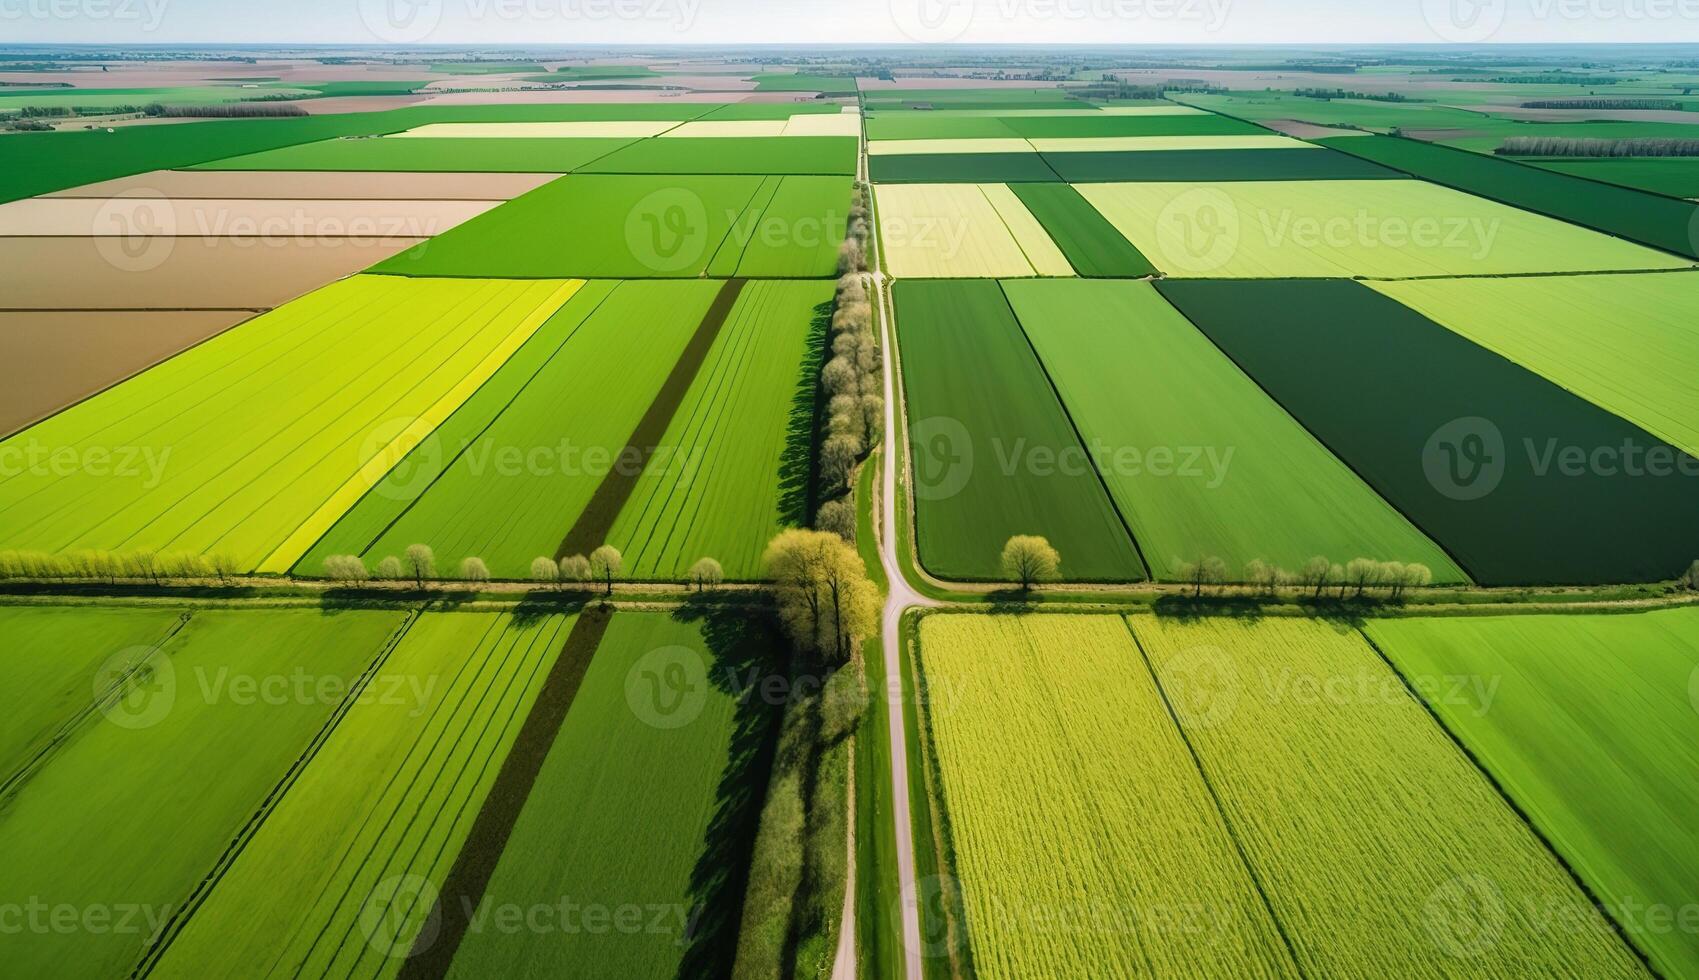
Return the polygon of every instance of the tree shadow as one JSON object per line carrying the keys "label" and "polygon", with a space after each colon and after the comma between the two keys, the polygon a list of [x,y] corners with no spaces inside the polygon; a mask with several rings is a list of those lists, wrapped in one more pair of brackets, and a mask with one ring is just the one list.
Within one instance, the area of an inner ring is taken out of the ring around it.
{"label": "tree shadow", "polygon": [[820,373],[827,353],[832,303],[827,302],[815,306],[809,329],[805,355],[793,392],[787,419],[786,434],[778,471],[778,514],[781,526],[801,527],[809,525],[819,493],[816,462],[820,442],[824,435]]}
{"label": "tree shadow", "polygon": [[1015,587],[997,589],[985,594],[985,599],[992,607],[991,614],[1016,614],[1033,611],[1044,603],[1042,594],[1022,590]]}
{"label": "tree shadow", "polygon": [[730,976],[734,963],[756,834],[777,747],[783,705],[773,705],[742,685],[783,669],[783,644],[770,617],[757,609],[724,605],[701,595],[691,597],[673,613],[675,621],[697,624],[710,656],[709,682],[715,689],[738,699],[726,764],[717,787],[715,807],[688,887],[691,921],[683,940],[687,945],[675,975],[682,980],[709,980]]}
{"label": "tree shadow", "polygon": [[1189,593],[1160,596],[1152,605],[1155,615],[1186,621],[1215,617],[1224,617],[1244,619],[1252,621],[1260,620],[1265,614],[1264,607],[1268,601],[1265,597],[1240,594],[1213,594],[1195,595]]}

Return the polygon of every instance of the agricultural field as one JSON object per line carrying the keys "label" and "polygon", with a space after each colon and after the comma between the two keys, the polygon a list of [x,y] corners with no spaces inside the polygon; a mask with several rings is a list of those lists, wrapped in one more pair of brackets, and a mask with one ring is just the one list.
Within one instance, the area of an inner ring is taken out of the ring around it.
{"label": "agricultural field", "polygon": [[[772,640],[756,627],[690,621],[663,613],[621,612],[614,614],[541,766],[481,897],[493,908],[559,908],[564,895],[573,903],[545,930],[506,930],[498,917],[470,925],[451,958],[450,977],[557,975],[620,976],[727,975],[735,948],[736,916],[778,714],[762,697],[739,697],[738,679],[772,662]],[[601,912],[631,920],[634,908],[641,917],[641,929],[590,929]],[[691,686],[679,701],[667,687],[670,671],[679,671]]]}
{"label": "agricultural field", "polygon": [[1699,613],[1690,608],[1629,615],[1422,618],[1376,621],[1367,626],[1368,635],[1429,702],[1430,707],[1516,801],[1662,973],[1673,977],[1699,970],[1699,944],[1690,930],[1669,927],[1690,903],[1699,860],[1691,825],[1679,815],[1693,812],[1699,796],[1690,776],[1699,766],[1699,720],[1688,693],[1699,662]]}
{"label": "agricultural field", "polygon": [[780,136],[766,137],[679,137],[648,139],[634,142],[579,168],[582,173],[619,174],[743,174],[850,175],[856,172],[857,140],[846,136]]}
{"label": "agricultural field", "polygon": [[1079,192],[1164,272],[1175,277],[1264,278],[1323,277],[1407,278],[1420,276],[1663,269],[1687,267],[1685,260],[1524,211],[1418,180],[1277,181],[1210,183],[1115,183],[1078,185]]}
{"label": "agricultural field", "polygon": [[1001,543],[1014,534],[1043,534],[1060,552],[1068,580],[1125,581],[1144,578],[1142,560],[996,282],[940,281],[899,283],[895,289],[898,335],[914,474],[918,560],[930,573],[948,579],[998,579]]}
{"label": "agricultural field", "polygon": [[1257,558],[1294,571],[1315,554],[1342,564],[1356,557],[1424,563],[1442,583],[1467,580],[1446,554],[1349,470],[1164,300],[1150,284],[1106,281],[1013,281],[1002,284],[1010,303],[1087,446],[1102,447],[1093,460],[1158,579],[1174,579],[1184,563],[1206,556],[1221,557],[1236,571]]}
{"label": "agricultural field", "polygon": [[1659,158],[1640,158],[1580,159],[1551,160],[1547,159],[1525,159],[1525,163],[1559,173],[1689,200],[1699,197],[1699,160],[1689,157]]}
{"label": "agricultural field", "polygon": [[[11,774],[0,813],[0,851],[7,869],[3,900],[22,909],[29,901],[83,909],[99,906],[129,916],[124,926],[101,931],[24,930],[7,940],[10,968],[38,975],[126,975],[255,816],[272,802],[274,789],[312,750],[352,695],[352,686],[405,622],[401,612],[330,611],[309,608],[279,611],[198,611],[167,640],[151,627],[133,638],[139,645],[126,648],[103,669],[119,683],[96,702],[84,685],[85,708],[59,741],[22,776]],[[82,628],[111,637],[101,620],[89,620]],[[279,697],[272,679],[288,685]]]}
{"label": "agricultural field", "polygon": [[1699,278],[1689,274],[1442,280],[1373,283],[1373,288],[1484,347],[1526,367],[1695,456],[1699,456],[1699,396],[1690,380],[1699,375]]}
{"label": "agricultural field", "polygon": [[[484,387],[390,470],[373,473],[366,492],[306,555],[296,572],[318,575],[324,556],[358,554],[372,565],[417,543],[429,544],[446,562],[481,557],[496,577],[525,578],[534,557],[555,555],[605,482],[637,479],[646,460],[625,453],[630,439],[696,333],[721,287],[716,282],[593,282],[539,329],[535,344],[520,349]],[[614,513],[603,513],[585,531],[595,538],[580,554],[602,544]]]}
{"label": "agricultural field", "polygon": [[1313,975],[1445,974],[1462,957],[1471,976],[1573,975],[1635,977],[1645,971],[1557,861],[1354,629],[1300,619],[1178,621],[1160,617],[1135,617],[1131,627],[1234,834],[1304,972]]}
{"label": "agricultural field", "polygon": [[[201,164],[196,170],[217,171],[318,171],[567,173],[586,167],[633,142],[633,138],[561,138],[474,136],[405,139],[400,134],[385,138],[342,138],[293,146]],[[470,124],[464,128],[506,128],[498,124]]]}
{"label": "agricultural field", "polygon": [[947,844],[962,891],[963,920],[975,975],[985,977],[1104,976],[1173,971],[1215,976],[1298,976],[1298,971],[1179,732],[1149,675],[1125,622],[1117,616],[1040,617],[935,615],[921,621],[918,652],[926,698],[931,772],[947,825]]}
{"label": "agricultural field", "polygon": [[1069,184],[1016,185],[1009,187],[1040,223],[1080,276],[1106,278],[1142,278],[1155,272],[1149,261]]}
{"label": "agricultural field", "polygon": [[[246,964],[265,963],[275,970],[392,975],[399,962],[361,919],[399,876],[410,875],[441,885],[576,618],[567,614],[523,618],[506,613],[425,613],[415,619],[366,685],[375,694],[351,707],[236,858],[220,872],[162,951],[151,958],[153,977],[199,977],[242,971]],[[418,932],[429,906],[407,910],[394,928],[399,936]]]}
{"label": "agricultural field", "polygon": [[287,570],[359,495],[363,473],[403,454],[448,416],[580,286],[577,282],[441,280],[364,276],[341,281],[217,337],[0,444],[104,462],[63,471],[48,466],[23,467],[0,479],[0,537],[12,548],[58,553],[88,548],[120,553],[173,552],[225,557],[233,569]]}
{"label": "agricultural field", "polygon": [[877,193],[880,242],[887,271],[899,278],[1073,276],[1073,267],[1011,188],[1003,184],[901,184],[881,186]]}
{"label": "agricultural field", "polygon": [[[1157,289],[1290,414],[1454,559],[1479,584],[1646,582],[1671,578],[1688,567],[1699,523],[1691,505],[1699,474],[1678,464],[1678,451],[1657,437],[1359,283],[1339,281],[1166,281]],[[1630,463],[1661,457],[1658,468]]]}

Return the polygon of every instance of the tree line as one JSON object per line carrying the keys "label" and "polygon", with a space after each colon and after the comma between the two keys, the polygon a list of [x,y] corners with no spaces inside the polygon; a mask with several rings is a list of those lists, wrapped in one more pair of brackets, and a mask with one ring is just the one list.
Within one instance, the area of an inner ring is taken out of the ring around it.
{"label": "tree line", "polygon": [[1699,156],[1699,138],[1623,138],[1619,139],[1544,137],[1509,137],[1494,152],[1500,155],[1532,157],[1674,157]]}
{"label": "tree line", "polygon": [[1669,110],[1680,111],[1685,109],[1684,103],[1671,99],[1645,98],[1636,99],[1626,98],[1610,99],[1597,98],[1593,99],[1569,99],[1525,101],[1521,103],[1521,108],[1540,109],[1643,110]]}
{"label": "tree line", "polygon": [[819,456],[820,504],[816,511],[815,526],[854,541],[856,521],[854,487],[856,470],[882,438],[884,413],[882,355],[874,327],[874,316],[864,278],[870,230],[865,185],[856,185],[844,241],[839,250],[839,273],[830,330],[831,356],[821,368],[820,383],[826,400],[827,416]]}

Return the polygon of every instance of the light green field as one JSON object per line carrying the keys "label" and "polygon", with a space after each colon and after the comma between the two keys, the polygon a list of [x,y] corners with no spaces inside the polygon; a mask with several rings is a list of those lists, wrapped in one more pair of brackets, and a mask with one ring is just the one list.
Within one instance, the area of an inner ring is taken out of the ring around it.
{"label": "light green field", "polygon": [[155,936],[159,934],[338,708],[353,683],[404,620],[400,612],[329,612],[316,608],[280,611],[201,611],[148,661],[148,667],[105,712],[95,711],[0,807],[0,902],[20,911],[32,905],[71,911],[34,913],[75,917],[69,930],[45,924],[20,929],[6,937],[6,971],[20,976],[126,976]]}
{"label": "light green field", "polygon": [[1073,276],[1072,266],[1020,200],[1003,184],[886,184],[877,188],[880,243],[887,272],[899,278],[945,278]]}
{"label": "light green field", "polygon": [[1250,181],[1215,183],[1164,183],[1080,184],[1077,189],[1146,256],[1169,276],[1235,278],[1342,277],[1400,278],[1426,276],[1682,268],[1684,260],[1555,220],[1428,183],[1411,180],[1330,180],[1326,181]]}
{"label": "light green field", "polygon": [[1318,621],[1288,618],[1179,620],[1145,615],[1129,621],[1197,757],[1306,974],[1314,976],[1539,976],[1644,977],[1645,971],[1551,854],[1354,629]]}
{"label": "light green field", "polygon": [[156,103],[166,105],[209,105],[253,100],[261,97],[296,96],[312,98],[320,93],[305,88],[287,87],[249,88],[229,86],[189,86],[150,88],[36,88],[0,89],[0,112],[16,112],[26,107],[47,108],[68,108],[109,111],[132,107],[139,108]]}
{"label": "light green field", "polygon": [[[397,876],[417,875],[440,887],[504,758],[576,617],[570,616],[517,617],[500,613],[424,613],[413,625],[366,687],[370,697],[353,707],[171,946],[152,976],[196,978],[266,970],[290,974],[391,975],[402,965],[363,919]],[[417,933],[429,906],[406,911],[387,925],[401,941]]]}
{"label": "light green field", "polygon": [[[466,932],[449,977],[631,977],[726,976],[740,913],[741,879],[767,774],[762,750],[776,714],[759,695],[740,701],[733,680],[769,667],[774,651],[746,621],[681,622],[664,613],[615,613],[533,786],[484,895],[490,909],[537,909],[536,927],[505,928],[494,918]],[[687,687],[664,687],[676,669]]]}
{"label": "light green field", "polygon": [[1315,554],[1342,564],[1356,557],[1426,563],[1440,582],[1467,580],[1445,553],[1345,466],[1242,372],[1146,282],[1079,281],[1007,281],[1003,289],[1088,445],[1101,447],[1093,459],[1158,578],[1175,578],[1182,563],[1211,555],[1224,559],[1235,577],[1251,559],[1268,560],[1294,571]]}
{"label": "light green field", "polygon": [[[632,142],[631,138],[538,138],[489,135],[409,139],[390,138],[331,139],[218,160],[190,169],[247,171],[251,170],[566,173],[580,168]],[[506,123],[467,124],[464,128],[486,127],[499,128]],[[569,123],[560,125],[599,125],[595,123]]]}
{"label": "light green field", "polygon": [[123,660],[164,639],[181,621],[177,610],[116,607],[0,606],[0,636],[5,637],[8,682],[0,687],[0,784],[5,781],[53,743],[55,734],[96,701],[97,695],[116,679],[116,672],[106,668],[114,657]]}
{"label": "light green field", "polygon": [[834,288],[828,282],[751,282],[744,289],[661,443],[669,456],[652,458],[608,538],[625,556],[627,573],[639,578],[684,579],[691,564],[704,555],[716,558],[730,579],[759,579],[761,550],[782,527],[805,525],[819,355],[813,345],[822,339]]}
{"label": "light green field", "polygon": [[36,446],[70,464],[25,466],[0,481],[0,546],[54,552],[81,548],[230,555],[239,569],[286,570],[363,490],[363,469],[375,460],[375,481],[398,440],[421,437],[456,408],[567,296],[575,285],[552,281],[423,280],[361,276],[338,282],[240,326],[0,444],[27,454]]}
{"label": "light green field", "polygon": [[920,623],[920,651],[932,748],[951,840],[975,974],[983,979],[1171,975],[1296,977],[1297,972],[1122,619],[1111,616],[994,616],[932,615]]}
{"label": "light green field", "polygon": [[552,556],[600,484],[620,461],[620,454],[717,293],[719,283],[697,280],[624,282],[588,314],[588,318],[485,428],[455,425],[454,441],[428,444],[423,469],[408,469],[402,481],[385,483],[369,506],[388,511],[388,520],[362,516],[359,528],[378,528],[375,536],[348,536],[346,546],[325,551],[365,555],[370,566],[419,542],[431,545],[445,570],[471,555],[482,558],[496,577],[525,579],[535,556]]}
{"label": "light green field", "polygon": [[1691,921],[1695,881],[1699,879],[1699,838],[1689,817],[1699,810],[1699,790],[1692,777],[1699,763],[1699,610],[1679,609],[1631,615],[1504,617],[1378,620],[1368,625],[1369,634],[1549,838],[1667,977],[1699,973],[1699,936],[1677,923]]}
{"label": "light green field", "polygon": [[1562,277],[1433,281],[1371,284],[1379,291],[1483,346],[1542,375],[1693,455],[1699,455],[1699,328],[1699,275],[1615,275]]}

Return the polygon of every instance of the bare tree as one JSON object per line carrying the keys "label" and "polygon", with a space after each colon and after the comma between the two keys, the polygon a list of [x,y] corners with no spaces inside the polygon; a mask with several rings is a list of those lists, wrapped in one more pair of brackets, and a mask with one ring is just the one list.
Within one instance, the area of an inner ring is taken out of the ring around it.
{"label": "bare tree", "polygon": [[604,544],[593,551],[589,557],[589,564],[593,576],[605,583],[606,595],[611,595],[613,582],[620,574],[623,568],[623,559],[621,553],[610,545]]}
{"label": "bare tree", "polygon": [[1018,583],[1023,592],[1030,592],[1038,582],[1055,580],[1059,575],[1061,556],[1045,537],[1034,535],[1014,535],[1007,540],[1001,552],[1001,567],[1005,577]]}
{"label": "bare tree", "polygon": [[1353,596],[1357,598],[1363,597],[1367,589],[1375,585],[1380,581],[1381,571],[1381,563],[1365,558],[1355,558],[1348,563],[1345,570],[1346,581],[1353,589]]}
{"label": "bare tree", "polygon": [[539,556],[532,561],[530,568],[530,575],[533,581],[544,584],[559,584],[561,577],[561,570],[553,558],[546,556]]}
{"label": "bare tree", "polygon": [[487,565],[480,557],[467,557],[460,563],[459,576],[462,581],[481,583],[489,581],[491,576]]}
{"label": "bare tree", "polygon": [[404,553],[405,568],[410,576],[414,579],[416,587],[421,588],[424,580],[435,576],[435,564],[434,551],[427,545],[421,543],[408,546]]}
{"label": "bare tree", "polygon": [[395,556],[387,556],[376,565],[376,577],[385,580],[398,580],[402,578],[404,571],[401,559]]}
{"label": "bare tree", "polygon": [[584,555],[573,555],[561,558],[559,562],[559,579],[563,587],[569,582],[576,583],[588,582],[592,576],[591,562]]}
{"label": "bare tree", "polygon": [[235,557],[227,553],[214,553],[210,559],[213,573],[221,584],[227,583],[237,572],[239,568]]}
{"label": "bare tree", "polygon": [[692,565],[689,571],[689,579],[696,587],[699,593],[707,589],[716,588],[723,582],[724,576],[722,567],[718,561],[710,557],[702,557]]}
{"label": "bare tree", "polygon": [[1227,564],[1218,556],[1204,556],[1194,561],[1186,562],[1180,566],[1179,575],[1181,580],[1194,588],[1194,598],[1201,597],[1203,586],[1221,584],[1227,580]]}
{"label": "bare tree", "polygon": [[1327,558],[1320,556],[1315,556],[1306,561],[1298,573],[1298,581],[1301,586],[1312,589],[1312,596],[1318,598],[1327,583],[1331,564]]}

